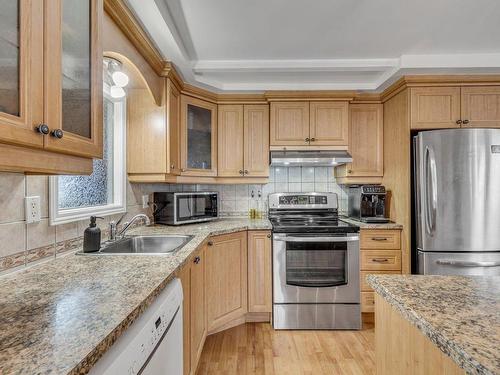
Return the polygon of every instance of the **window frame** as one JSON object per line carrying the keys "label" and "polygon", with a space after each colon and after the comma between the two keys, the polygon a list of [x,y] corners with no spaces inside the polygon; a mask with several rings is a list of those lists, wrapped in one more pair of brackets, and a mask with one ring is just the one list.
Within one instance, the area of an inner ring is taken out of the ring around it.
{"label": "window frame", "polygon": [[126,140],[127,116],[126,96],[118,99],[112,98],[110,94],[110,87],[105,82],[104,87],[104,98],[109,100],[114,103],[113,145],[113,203],[101,206],[95,206],[65,209],[60,209],[58,205],[58,176],[51,176],[49,179],[49,219],[50,225],[59,225],[87,219],[91,216],[106,216],[116,214],[125,213],[127,204],[126,189]]}

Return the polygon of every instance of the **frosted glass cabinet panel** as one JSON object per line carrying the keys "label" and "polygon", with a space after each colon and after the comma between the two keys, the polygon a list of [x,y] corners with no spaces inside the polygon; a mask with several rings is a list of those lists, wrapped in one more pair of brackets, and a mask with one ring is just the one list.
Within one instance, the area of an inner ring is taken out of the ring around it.
{"label": "frosted glass cabinet panel", "polygon": [[198,99],[183,95],[181,99],[182,112],[181,121],[181,174],[185,175],[202,176],[215,176],[217,173],[216,163],[217,151],[216,135],[217,127],[217,106],[215,104]]}
{"label": "frosted glass cabinet panel", "polygon": [[43,134],[37,131],[44,120],[43,115],[43,32],[43,1],[5,0],[0,0],[0,142],[43,148]]}

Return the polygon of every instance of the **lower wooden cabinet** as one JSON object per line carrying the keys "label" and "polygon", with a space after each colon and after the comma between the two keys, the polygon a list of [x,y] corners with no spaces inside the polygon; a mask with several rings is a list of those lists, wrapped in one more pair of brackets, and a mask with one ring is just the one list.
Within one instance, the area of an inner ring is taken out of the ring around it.
{"label": "lower wooden cabinet", "polygon": [[191,369],[190,332],[190,312],[191,290],[190,286],[191,272],[191,268],[190,264],[186,264],[181,270],[178,275],[182,285],[183,291],[183,371],[184,375],[189,375]]}
{"label": "lower wooden cabinet", "polygon": [[207,311],[208,331],[212,333],[223,328],[227,324],[237,319],[243,318],[247,312],[247,235],[245,231],[212,237],[208,243],[206,255],[205,285],[207,297]]}
{"label": "lower wooden cabinet", "polygon": [[272,250],[271,235],[270,231],[248,231],[248,312],[263,313],[272,313]]}

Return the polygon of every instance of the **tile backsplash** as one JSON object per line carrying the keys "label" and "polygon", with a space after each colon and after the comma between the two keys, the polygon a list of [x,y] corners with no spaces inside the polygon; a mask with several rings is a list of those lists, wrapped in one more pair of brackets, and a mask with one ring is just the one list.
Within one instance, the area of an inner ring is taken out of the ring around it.
{"label": "tile backsplash", "polygon": [[257,208],[267,212],[267,198],[268,194],[276,192],[308,192],[312,191],[337,193],[339,202],[339,211],[343,212],[347,212],[347,191],[337,184],[331,167],[270,167],[270,174],[269,183],[262,185],[243,184],[233,185],[211,185],[147,184],[143,185],[143,189],[144,193],[151,193],[157,191],[217,191],[220,195],[220,211],[222,216],[247,216],[249,208]]}

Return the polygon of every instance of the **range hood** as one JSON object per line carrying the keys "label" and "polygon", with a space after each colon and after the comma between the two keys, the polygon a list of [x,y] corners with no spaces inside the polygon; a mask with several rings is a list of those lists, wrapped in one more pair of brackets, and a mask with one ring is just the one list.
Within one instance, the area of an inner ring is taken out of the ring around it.
{"label": "range hood", "polygon": [[314,166],[335,166],[352,162],[352,156],[346,151],[271,151],[271,166]]}

